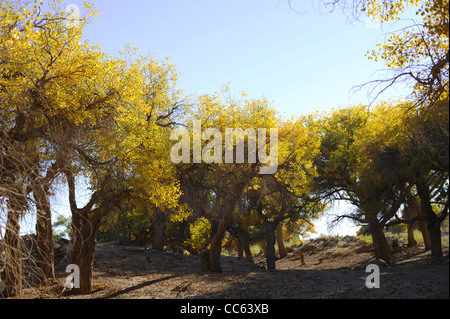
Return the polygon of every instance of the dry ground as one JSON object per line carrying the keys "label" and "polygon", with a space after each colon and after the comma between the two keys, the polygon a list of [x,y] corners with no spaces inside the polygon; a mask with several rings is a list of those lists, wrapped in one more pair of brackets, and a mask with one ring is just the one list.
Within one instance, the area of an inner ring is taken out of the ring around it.
{"label": "dry ground", "polygon": [[[228,256],[221,256],[223,272],[219,274],[201,273],[199,256],[159,252],[145,247],[123,246],[116,243],[102,243],[98,245],[94,264],[94,291],[91,295],[75,296],[63,288],[65,266],[70,263],[64,258],[58,262],[58,282],[47,287],[26,289],[23,298],[147,298],[151,299],[194,298],[231,298],[235,299],[252,298],[442,298],[449,298],[449,265],[448,248],[444,249],[445,260],[439,264],[429,264],[429,252],[422,249],[411,250],[399,248],[392,252],[393,268],[381,268],[380,288],[368,289],[365,285],[366,278],[369,274],[365,272],[366,265],[374,261],[371,245],[350,237],[346,237],[340,240],[332,238],[315,240],[305,246],[291,248],[287,257],[276,261],[277,271],[264,270],[264,256],[255,256],[255,263],[251,263],[244,259]],[[304,253],[306,266],[301,266],[299,255],[301,249]]]}

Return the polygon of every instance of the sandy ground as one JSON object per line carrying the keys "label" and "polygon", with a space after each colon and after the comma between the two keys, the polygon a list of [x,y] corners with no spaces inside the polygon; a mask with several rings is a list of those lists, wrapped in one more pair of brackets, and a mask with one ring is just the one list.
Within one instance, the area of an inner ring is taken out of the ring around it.
{"label": "sandy ground", "polygon": [[[114,243],[102,243],[97,246],[94,268],[94,291],[91,295],[74,296],[62,286],[66,275],[63,270],[69,262],[65,257],[59,260],[57,268],[58,282],[43,288],[27,288],[22,298],[77,298],[164,299],[200,299],[204,298],[235,299],[258,298],[266,299],[279,298],[283,299],[300,298],[312,299],[319,298],[347,298],[351,299],[382,298],[449,298],[449,265],[448,248],[444,249],[444,261],[438,264],[429,264],[430,253],[421,249],[410,250],[400,247],[392,252],[392,267],[380,267],[380,288],[367,288],[365,283],[367,277],[366,266],[374,261],[371,246],[352,237],[346,237],[342,239],[318,239],[302,247],[294,247],[290,249],[287,257],[277,260],[276,271],[265,270],[265,261],[263,256],[256,256],[253,263],[241,258],[230,256],[221,256],[223,272],[219,274],[204,273],[200,271],[200,261],[198,256],[161,252],[144,247],[124,246]],[[306,266],[301,266],[299,251],[303,251]]]}

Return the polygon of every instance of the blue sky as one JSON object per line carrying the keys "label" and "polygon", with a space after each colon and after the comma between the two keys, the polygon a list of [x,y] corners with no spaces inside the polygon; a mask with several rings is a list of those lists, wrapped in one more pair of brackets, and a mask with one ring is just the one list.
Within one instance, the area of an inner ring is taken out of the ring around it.
{"label": "blue sky", "polygon": [[[135,0],[94,0],[93,4],[99,9],[99,16],[85,29],[85,37],[111,55],[116,54],[128,44],[132,47],[138,47],[141,55],[152,53],[154,58],[159,60],[170,56],[170,62],[176,65],[179,76],[178,87],[190,94],[213,93],[229,81],[232,90],[237,93],[245,91],[253,98],[266,97],[279,112],[287,116],[309,114],[315,111],[329,111],[333,108],[371,101],[365,89],[351,95],[352,86],[364,83],[373,78],[377,70],[383,69],[383,64],[368,60],[364,53],[374,48],[376,43],[383,42],[386,32],[399,27],[395,25],[383,25],[383,29],[370,27],[363,22],[347,23],[347,18],[338,10],[333,13],[319,13],[311,4],[317,1],[291,0],[292,5],[300,14],[291,10],[287,0]],[[58,213],[69,215],[67,196],[63,191],[52,200]],[[344,223],[330,233],[343,235],[353,234],[357,228],[348,223]],[[326,218],[317,223],[319,233],[329,233]],[[63,7],[72,4],[78,5],[83,14],[83,1],[65,0]],[[401,91],[391,90],[382,98],[401,97]],[[342,204],[332,210],[333,215],[351,208]],[[83,203],[83,198],[79,198],[79,205]]]}
{"label": "blue sky", "polygon": [[[376,71],[383,68],[383,64],[370,61],[363,55],[382,40],[386,31],[378,28],[368,28],[364,22],[346,23],[347,19],[340,11],[330,14],[320,14],[312,5],[310,1],[292,0],[292,4],[301,14],[290,9],[287,0],[173,0],[169,1],[157,0],[144,1],[98,0],[93,2],[99,10],[99,18],[86,28],[85,36],[110,54],[116,54],[127,44],[138,48],[141,54],[152,53],[156,59],[170,58],[180,74],[178,86],[188,93],[212,93],[228,82],[235,92],[245,91],[251,96],[257,98],[265,96],[279,112],[288,115],[308,114],[316,110],[329,110],[336,107],[369,102],[366,88],[352,96],[350,90],[354,86],[368,81]],[[63,5],[76,4],[82,8],[82,1],[67,0]]]}

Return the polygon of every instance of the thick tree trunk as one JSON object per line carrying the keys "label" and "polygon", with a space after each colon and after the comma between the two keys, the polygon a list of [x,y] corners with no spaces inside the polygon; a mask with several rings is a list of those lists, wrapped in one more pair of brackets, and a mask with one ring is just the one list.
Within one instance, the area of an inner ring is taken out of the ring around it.
{"label": "thick tree trunk", "polygon": [[430,220],[428,223],[428,230],[430,235],[431,247],[431,261],[434,262],[441,260],[442,260],[443,256],[442,248],[440,222],[438,218],[437,217],[435,218],[430,218]]}
{"label": "thick tree trunk", "polygon": [[34,195],[36,200],[37,214],[36,232],[37,236],[38,265],[41,271],[42,279],[43,283],[55,279],[54,266],[54,245],[52,229],[50,203],[47,195],[41,188],[34,190]]}
{"label": "thick tree trunk", "polygon": [[243,239],[241,233],[242,231],[238,233],[237,239],[238,243],[237,244],[238,257],[241,258],[245,257],[244,256],[244,248]]}
{"label": "thick tree trunk", "polygon": [[275,224],[270,222],[266,222],[265,224],[266,228],[266,236],[267,242],[266,255],[267,269],[270,270],[275,270],[276,266],[275,265],[276,258],[275,251],[275,243],[276,239],[275,232],[276,226]]}
{"label": "thick tree trunk", "polygon": [[217,229],[211,241],[210,252],[210,272],[221,272],[222,270],[220,264],[220,259],[222,243],[223,238],[225,234],[226,228],[228,222],[228,218],[223,217],[217,225]]}
{"label": "thick tree trunk", "polygon": [[430,234],[428,230],[428,226],[426,221],[420,221],[420,227],[422,234],[423,239],[426,251],[431,249],[431,241]]}
{"label": "thick tree trunk", "polygon": [[77,294],[90,294],[92,291],[92,280],[94,259],[97,241],[96,238],[100,223],[100,218],[98,217],[93,220],[81,217],[80,220],[80,227],[77,229],[73,229],[73,232],[78,234],[74,238],[74,249],[72,259],[72,264],[78,265],[80,272],[80,287],[73,290]]}
{"label": "thick tree trunk", "polygon": [[78,248],[74,249],[72,263],[78,266],[80,271],[80,276],[79,280],[80,286],[79,288],[74,288],[74,292],[77,294],[90,294],[92,291],[92,284],[93,266],[94,258],[95,254],[96,244],[95,236],[90,236],[84,240],[80,243],[76,243],[78,244],[73,246]]}
{"label": "thick tree trunk", "polygon": [[263,256],[266,257],[267,255],[267,242],[266,238],[265,238],[261,240],[259,244],[260,244],[261,247],[263,252]]}
{"label": "thick tree trunk", "polygon": [[4,239],[2,243],[2,252],[4,255],[4,267],[3,290],[0,291],[1,297],[6,298],[20,295],[22,290],[22,264],[21,253],[20,238],[19,234],[20,230],[19,221],[19,217],[22,212],[18,203],[14,203],[15,199],[8,199],[8,210],[7,221]]}
{"label": "thick tree trunk", "polygon": [[217,225],[217,229],[212,222],[211,229],[216,231],[212,237],[210,248],[210,272],[221,272],[220,259],[222,243],[228,223],[232,215],[237,202],[241,196],[242,192],[244,188],[245,184],[240,183],[234,186],[233,197],[223,203],[220,209],[221,211],[220,216],[221,216],[220,220]]}
{"label": "thick tree trunk", "polygon": [[201,267],[202,271],[209,272],[211,271],[210,266],[210,250],[207,249],[200,252]]}
{"label": "thick tree trunk", "polygon": [[153,233],[152,248],[159,251],[163,251],[164,249],[165,237],[165,216],[164,211],[160,210],[159,208],[155,208],[154,213],[152,227]]}
{"label": "thick tree trunk", "polygon": [[417,242],[414,237],[413,224],[408,224],[407,228],[407,232],[408,238],[407,236],[408,241],[407,246],[411,248],[417,248]]}
{"label": "thick tree trunk", "polygon": [[245,252],[245,258],[250,261],[252,262],[253,260],[252,255],[250,249],[250,236],[247,230],[241,230],[238,235],[238,249],[240,252],[238,251],[238,256],[243,257]]}
{"label": "thick tree trunk", "polygon": [[287,256],[287,251],[286,251],[283,239],[282,223],[276,228],[276,237],[279,251],[280,257],[281,258],[283,258]]}
{"label": "thick tree trunk", "polygon": [[416,184],[417,188],[418,194],[421,200],[420,205],[422,212],[426,220],[430,237],[431,245],[431,257],[432,261],[436,261],[442,259],[443,256],[442,251],[440,221],[438,217],[435,213],[432,208],[430,195],[430,191],[429,187],[428,182],[424,176],[420,175]]}
{"label": "thick tree trunk", "polygon": [[390,261],[388,247],[388,243],[385,236],[383,231],[383,227],[381,225],[374,223],[369,223],[369,229],[371,233],[373,240],[373,244],[375,252],[375,258],[384,260],[387,264],[390,264]]}

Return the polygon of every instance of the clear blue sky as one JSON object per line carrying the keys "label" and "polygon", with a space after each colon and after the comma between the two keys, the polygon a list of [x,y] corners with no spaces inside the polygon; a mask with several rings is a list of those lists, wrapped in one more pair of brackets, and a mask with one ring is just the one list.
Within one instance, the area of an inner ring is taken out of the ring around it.
{"label": "clear blue sky", "polygon": [[[362,84],[373,78],[375,72],[383,68],[383,64],[370,61],[364,56],[367,51],[375,48],[375,44],[384,40],[384,34],[396,27],[383,25],[383,29],[369,27],[363,22],[348,23],[341,11],[330,14],[322,14],[313,8],[311,1],[291,0],[292,5],[300,14],[290,9],[287,0],[128,0],[93,0],[94,5],[99,9],[99,15],[85,31],[85,35],[91,43],[97,44],[107,53],[116,54],[128,44],[139,49],[141,54],[153,53],[154,58],[160,60],[167,56],[176,65],[179,76],[178,86],[187,93],[212,93],[228,82],[236,93],[245,91],[253,98],[266,97],[279,112],[288,116],[293,115],[308,114],[316,110],[327,111],[337,107],[369,102],[366,88],[351,96],[350,91],[354,85]],[[53,199],[57,213],[69,213],[66,194],[62,193]],[[343,223],[341,227],[335,229],[334,234],[354,234],[355,227],[351,228],[349,223]],[[325,219],[317,224],[319,233],[328,233]],[[84,12],[82,1],[66,0],[62,5],[77,4]],[[384,98],[401,96],[398,92],[391,90]],[[350,207],[340,204],[334,211],[336,213]]]}
{"label": "clear blue sky", "polygon": [[[365,23],[357,22],[347,25],[345,16],[340,11],[330,14],[321,14],[314,9],[310,1],[292,0],[292,4],[302,15],[290,9],[287,0],[173,0],[169,1],[157,0],[128,1],[118,0],[93,0],[99,11],[99,17],[86,30],[85,36],[108,53],[115,54],[127,44],[138,48],[142,54],[153,53],[157,60],[168,56],[179,72],[179,87],[189,93],[212,93],[230,80],[232,89],[238,92],[243,90],[256,98],[264,96],[273,102],[274,108],[287,115],[306,114],[316,110],[329,110],[334,107],[368,102],[365,89],[351,97],[350,90],[355,85],[367,82],[375,71],[383,68],[383,64],[370,61],[363,55],[382,40],[386,31],[367,27]],[[82,1],[67,0],[63,5],[76,4],[82,8]]]}

